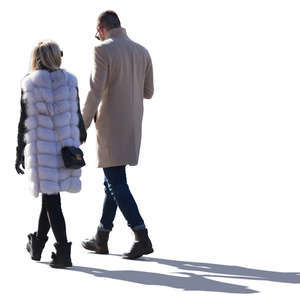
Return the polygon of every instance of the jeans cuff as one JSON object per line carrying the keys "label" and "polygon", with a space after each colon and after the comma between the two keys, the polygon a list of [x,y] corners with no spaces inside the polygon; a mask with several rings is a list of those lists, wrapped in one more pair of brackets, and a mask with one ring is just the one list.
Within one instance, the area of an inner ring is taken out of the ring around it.
{"label": "jeans cuff", "polygon": [[146,229],[146,228],[145,224],[142,224],[135,226],[131,229],[136,230],[142,230]]}
{"label": "jeans cuff", "polygon": [[103,224],[100,223],[99,227],[98,225],[98,230],[101,231],[110,232],[111,230],[112,229],[108,229],[104,228]]}

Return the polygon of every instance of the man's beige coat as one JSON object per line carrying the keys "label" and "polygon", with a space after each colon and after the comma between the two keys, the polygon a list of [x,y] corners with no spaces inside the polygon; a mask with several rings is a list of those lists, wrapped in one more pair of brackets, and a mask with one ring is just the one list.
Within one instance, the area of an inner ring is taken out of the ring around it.
{"label": "man's beige coat", "polygon": [[98,167],[102,168],[123,165],[137,165],[138,161],[141,141],[143,110],[143,98],[150,99],[153,94],[153,74],[151,58],[148,52],[145,48],[131,40],[127,35],[125,28],[116,28],[108,31],[106,39],[100,45],[95,47],[94,60],[94,67],[90,81],[90,90],[83,108],[83,119],[87,130],[96,114],[96,126],[98,146]]}

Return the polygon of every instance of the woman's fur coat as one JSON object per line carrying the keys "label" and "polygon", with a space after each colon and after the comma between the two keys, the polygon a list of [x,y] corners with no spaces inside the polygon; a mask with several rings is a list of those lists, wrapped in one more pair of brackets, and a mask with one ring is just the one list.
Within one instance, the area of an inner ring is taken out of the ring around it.
{"label": "woman's fur coat", "polygon": [[[75,76],[64,70],[60,69],[53,72],[45,70],[34,71],[23,79],[22,86],[26,103],[27,117],[25,124],[27,131],[25,135],[26,144],[24,153],[25,155],[25,166],[31,182],[31,191],[34,196],[38,198],[39,193],[52,194],[58,193],[64,191],[75,193],[81,191],[81,170],[65,169],[63,162],[61,152],[62,145],[60,141],[53,125],[53,121],[63,140],[64,146],[72,146],[79,147],[80,143],[80,134],[78,126],[79,118],[77,113],[78,109],[77,94],[77,80]],[[46,102],[52,116],[51,120],[47,110]]]}

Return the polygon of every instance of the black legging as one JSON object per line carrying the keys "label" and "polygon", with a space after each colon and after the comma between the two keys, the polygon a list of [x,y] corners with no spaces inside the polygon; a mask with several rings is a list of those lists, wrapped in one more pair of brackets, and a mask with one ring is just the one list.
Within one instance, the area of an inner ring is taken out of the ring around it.
{"label": "black legging", "polygon": [[38,230],[37,235],[42,238],[46,237],[51,227],[54,234],[55,238],[58,243],[67,243],[66,229],[65,220],[62,212],[60,194],[56,194],[48,195],[46,194],[42,194],[42,207],[39,219]]}

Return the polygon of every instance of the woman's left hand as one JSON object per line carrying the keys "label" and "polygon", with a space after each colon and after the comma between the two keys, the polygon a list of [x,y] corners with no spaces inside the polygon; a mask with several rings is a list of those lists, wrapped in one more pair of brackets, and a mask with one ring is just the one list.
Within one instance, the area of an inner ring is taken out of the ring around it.
{"label": "woman's left hand", "polygon": [[[19,159],[18,157],[15,164],[15,168],[17,172],[17,173],[23,175],[24,173],[25,168],[24,159],[24,155],[22,155]],[[22,167],[24,169],[21,169],[21,165]]]}

